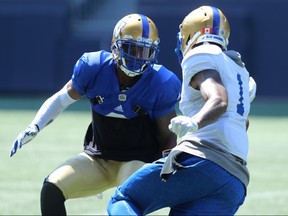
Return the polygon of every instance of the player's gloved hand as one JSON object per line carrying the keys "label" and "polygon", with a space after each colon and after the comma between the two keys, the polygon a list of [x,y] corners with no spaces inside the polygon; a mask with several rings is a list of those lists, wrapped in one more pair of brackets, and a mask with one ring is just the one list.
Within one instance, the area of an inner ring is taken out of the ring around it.
{"label": "player's gloved hand", "polygon": [[257,86],[255,80],[251,77],[249,77],[249,94],[250,104],[254,99],[256,94]]}
{"label": "player's gloved hand", "polygon": [[176,117],[171,119],[169,126],[169,130],[173,132],[180,137],[181,137],[188,133],[189,132],[196,132],[198,129],[198,125],[196,121],[189,117],[185,116],[178,116]]}
{"label": "player's gloved hand", "polygon": [[39,132],[38,127],[37,125],[29,125],[25,130],[18,135],[14,142],[10,152],[10,157],[12,157],[16,152],[19,149],[25,144],[26,144],[34,138],[35,138],[38,132]]}

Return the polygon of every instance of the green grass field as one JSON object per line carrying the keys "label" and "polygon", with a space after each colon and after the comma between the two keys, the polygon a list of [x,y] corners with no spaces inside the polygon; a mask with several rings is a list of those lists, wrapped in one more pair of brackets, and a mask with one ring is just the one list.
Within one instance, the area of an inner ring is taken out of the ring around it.
{"label": "green grass field", "polygon": [[[73,105],[46,128],[32,141],[21,149],[11,159],[9,155],[10,147],[18,134],[30,123],[44,99],[37,99],[31,100],[20,98],[16,99],[0,98],[0,117],[1,121],[0,132],[0,215],[40,215],[40,209],[39,196],[43,180],[57,165],[69,157],[78,153],[82,150],[83,139],[86,127],[90,120],[89,105],[83,101]],[[255,101],[252,105],[249,130],[250,144],[250,151],[248,165],[251,175],[251,181],[248,190],[248,195],[245,203],[239,210],[237,215],[288,215],[288,143],[288,102],[262,101]],[[106,215],[106,205],[114,189],[104,192],[104,197],[101,201],[95,197],[84,198],[67,201],[66,206],[68,215]],[[167,215],[167,209],[156,211],[154,215]]]}

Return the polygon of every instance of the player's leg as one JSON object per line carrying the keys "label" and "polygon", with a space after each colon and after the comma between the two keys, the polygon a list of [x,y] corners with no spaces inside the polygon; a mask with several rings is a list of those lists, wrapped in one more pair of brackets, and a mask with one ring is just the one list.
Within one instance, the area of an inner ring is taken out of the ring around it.
{"label": "player's leg", "polygon": [[119,168],[119,170],[117,176],[117,185],[119,185],[123,184],[125,180],[142,167],[145,163],[141,161],[136,160],[132,160],[134,161],[121,162]]}
{"label": "player's leg", "polygon": [[[145,163],[141,161],[133,160],[135,161],[122,162],[118,172],[117,181],[118,185],[121,185],[125,180],[142,167]],[[121,208],[123,204],[125,206],[127,202],[128,205],[126,209],[129,212],[125,212],[125,214],[122,214],[121,211],[114,212],[116,213],[112,215],[140,215],[140,212],[138,211],[136,205],[134,208],[133,203],[129,203],[129,201],[127,200],[121,204]],[[117,209],[121,209],[115,206],[114,208]],[[128,210],[131,209],[132,211]],[[117,189],[116,192],[117,194]],[[120,194],[119,195],[120,197]]]}
{"label": "player's leg", "polygon": [[[159,175],[161,170],[161,165],[153,163],[154,164],[146,164],[132,175],[128,179],[127,181],[123,183],[120,187],[117,187],[115,193],[112,197],[108,205],[107,210],[109,215],[143,215],[142,208],[138,204],[140,203],[144,205],[145,199],[149,199],[150,192],[157,193],[156,191],[150,188],[157,184],[155,183],[158,179],[161,183],[161,180]],[[140,199],[134,199],[135,197]]]}
{"label": "player's leg", "polygon": [[[179,156],[179,160],[177,161],[187,168],[177,171],[175,174],[170,176],[167,182],[163,182],[160,177],[160,172],[162,167],[162,163],[157,163],[146,165],[130,177],[122,186],[117,188],[116,194],[112,197],[108,206],[108,211],[109,215],[117,215],[121,214],[125,215],[130,214],[148,214],[156,210],[166,207],[181,207],[181,203],[192,203],[195,201],[200,200],[204,197],[208,197],[220,188],[221,188],[228,184],[232,177],[233,181],[235,178],[219,166],[212,162],[195,156],[188,156],[184,154],[184,157]],[[187,215],[193,215],[195,210],[193,206],[189,206]],[[242,186],[235,196],[243,197],[243,184]],[[204,206],[204,210],[210,207],[208,206]]]}
{"label": "player's leg", "polygon": [[71,158],[65,162],[61,165],[47,177],[44,184],[41,193],[41,210],[43,215],[49,214],[49,212],[53,212],[57,215],[65,215],[65,206],[64,204],[67,199],[96,195],[112,187],[116,187],[116,182],[115,173],[117,173],[119,168],[118,162],[101,160],[102,159],[95,159],[91,157],[84,153],[83,153]]}
{"label": "player's leg", "polygon": [[192,202],[178,205],[171,208],[170,215],[219,215],[231,216],[235,215],[240,206],[242,205],[245,199],[246,194],[245,193],[245,188],[243,184],[237,178],[233,176],[226,172],[226,178],[230,180],[225,184],[222,185],[219,189],[212,193],[197,200],[193,200]]}
{"label": "player's leg", "polygon": [[65,198],[63,195],[62,191],[55,185],[49,182],[44,181],[41,192],[41,197],[40,201],[41,209],[41,214],[44,215],[66,215],[66,211],[64,203],[65,202]]}

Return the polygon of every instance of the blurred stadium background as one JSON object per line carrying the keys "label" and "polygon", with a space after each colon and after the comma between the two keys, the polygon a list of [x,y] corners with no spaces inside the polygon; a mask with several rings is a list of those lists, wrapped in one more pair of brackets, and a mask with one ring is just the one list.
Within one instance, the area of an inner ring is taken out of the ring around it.
{"label": "blurred stadium background", "polygon": [[0,0],[0,94],[11,94],[16,95],[23,94],[49,94],[59,89],[71,76],[74,64],[83,53],[103,49],[110,50],[110,43],[113,29],[118,20],[129,13],[142,13],[152,18],[158,27],[161,41],[161,47],[159,61],[180,76],[181,72],[174,51],[178,26],[188,12],[201,5],[211,5],[221,8],[228,18],[231,26],[231,35],[229,48],[239,51],[242,55],[248,69],[258,84],[258,96],[273,97],[288,97],[288,89],[284,87],[288,79],[286,68],[288,30],[286,26],[288,1],[284,0],[190,0],[100,0]]}
{"label": "blurred stadium background", "polygon": [[[288,0],[142,0],[0,0],[0,118],[1,122],[0,131],[0,215],[33,215],[40,214],[39,197],[42,181],[47,174],[61,162],[70,156],[81,151],[81,145],[86,126],[90,120],[89,105],[84,101],[72,105],[53,125],[44,130],[34,143],[24,148],[21,153],[12,159],[8,157],[10,147],[15,138],[31,121],[37,110],[47,97],[62,87],[71,77],[74,64],[83,53],[103,49],[110,50],[110,43],[114,26],[120,18],[131,13],[142,13],[150,17],[158,27],[161,40],[159,62],[175,72],[181,79],[181,71],[174,52],[178,27],[185,15],[198,6],[209,5],[219,7],[227,17],[231,26],[231,35],[229,48],[239,51],[251,75],[258,84],[257,97],[251,107],[251,125],[249,131],[251,143],[250,158],[251,184],[246,204],[239,210],[239,215],[288,215],[287,203],[288,199],[287,147],[288,111],[288,90],[287,86],[288,74],[286,67],[288,29],[286,28]],[[69,214],[80,215],[105,214],[105,207],[110,194],[108,191],[99,207],[95,198],[68,201]],[[166,211],[162,211],[158,214],[166,214]],[[73,125],[67,129],[67,125]]]}

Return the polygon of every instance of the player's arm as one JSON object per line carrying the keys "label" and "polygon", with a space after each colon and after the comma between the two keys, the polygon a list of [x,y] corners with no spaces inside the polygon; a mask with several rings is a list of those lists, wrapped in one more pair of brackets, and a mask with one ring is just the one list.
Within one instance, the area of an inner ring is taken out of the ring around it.
{"label": "player's arm", "polygon": [[78,93],[74,87],[73,88],[72,80],[71,80],[69,81],[68,81],[67,85],[66,83],[67,92],[71,98],[75,100],[79,100],[82,96]]}
{"label": "player's arm", "polygon": [[202,108],[197,114],[192,117],[198,123],[198,129],[203,127],[214,122],[226,111],[228,103],[228,98],[226,90],[221,80],[220,74],[214,70],[205,70],[200,72],[193,76],[190,82],[191,87],[195,89],[200,90],[201,94],[206,102]]}
{"label": "player's arm", "polygon": [[228,99],[226,90],[221,80],[220,74],[214,70],[210,69],[208,70],[204,70],[198,73],[192,77],[189,83],[191,87],[200,91],[202,96],[206,102],[199,112],[192,117],[184,116],[178,116],[172,119],[170,124],[169,129],[181,137],[182,136],[189,132],[194,132],[203,127],[214,122],[226,111],[228,103]]}
{"label": "player's arm", "polygon": [[39,129],[39,131],[41,130],[49,124],[55,119],[57,118],[59,114],[65,110],[68,106],[75,102],[81,97],[76,91],[73,87],[71,79],[62,89],[46,100],[39,110],[38,111],[34,119],[31,124],[33,125],[37,125]]}
{"label": "player's arm", "polygon": [[14,142],[12,148],[10,152],[10,157],[14,155],[18,149],[19,149],[25,144],[32,140],[37,134],[41,130],[53,121],[62,112],[71,104],[78,100],[81,97],[73,87],[71,79],[63,88],[45,101],[38,111],[35,117],[29,126],[22,132],[18,136]]}
{"label": "player's arm", "polygon": [[175,110],[172,111],[172,112],[168,114],[157,119],[156,120],[157,133],[160,145],[159,154],[160,158],[162,156],[162,152],[165,150],[171,149],[176,146],[177,137],[174,133],[169,130],[168,127],[169,124],[171,119],[177,116]]}
{"label": "player's arm", "polygon": [[[200,74],[199,72],[199,76],[202,75],[202,78],[197,76],[192,79],[190,84],[198,89],[199,87],[197,86],[200,86],[200,90],[203,97],[205,98],[209,98],[209,101],[206,101],[205,107],[209,109],[207,105],[209,105],[206,103],[213,101],[212,98],[217,98],[219,99],[214,99],[214,104],[211,106],[215,107],[209,111],[213,113],[209,123],[209,112],[208,112],[200,117],[202,122],[202,127],[215,121],[226,111],[227,103],[227,96],[226,91],[221,81],[219,74],[215,71],[215,75],[209,75],[209,72],[205,71],[206,75],[211,76],[210,78],[213,83],[209,84],[209,79],[207,80],[206,81],[205,74]],[[251,77],[250,76],[249,83],[249,97],[251,103],[254,100],[256,92],[256,84],[253,78]],[[202,108],[201,111],[196,115],[192,118],[196,118],[202,115],[201,114],[201,112],[205,112]],[[246,130],[248,130],[249,126],[249,120],[247,116],[246,123]],[[204,78],[205,82],[200,81]],[[212,88],[214,85],[214,91]],[[208,94],[205,93],[208,92]],[[200,125],[199,128],[201,127]]]}

